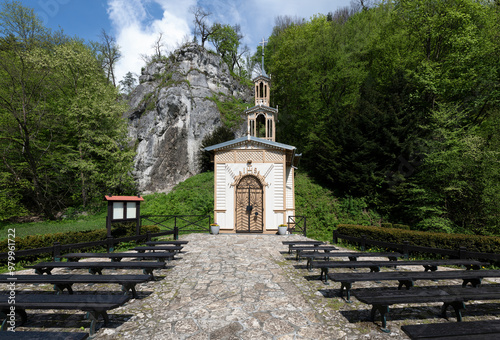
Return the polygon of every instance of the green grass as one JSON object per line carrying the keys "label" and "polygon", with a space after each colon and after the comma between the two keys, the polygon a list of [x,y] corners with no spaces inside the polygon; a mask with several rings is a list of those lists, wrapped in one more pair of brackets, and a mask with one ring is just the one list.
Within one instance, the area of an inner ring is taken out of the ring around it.
{"label": "green grass", "polygon": [[[296,175],[296,216],[307,216],[307,223],[308,237],[325,241],[331,241],[333,228],[339,223],[348,223],[366,225],[370,225],[381,219],[377,213],[369,210],[363,200],[350,198],[338,198],[330,191],[317,184],[305,174],[298,171]],[[143,196],[145,200],[141,205],[141,215],[209,215],[213,222],[214,194],[214,172],[207,172],[192,177],[177,185],[171,193],[157,193]],[[28,235],[45,234],[60,232],[90,230],[105,228],[106,218],[106,212],[103,204],[103,212],[98,214],[69,219],[64,219],[60,221],[50,221],[16,224],[4,222],[0,223],[0,240],[7,238],[8,228],[15,228],[17,237],[24,237]],[[173,227],[173,220],[164,224]],[[144,225],[149,224],[143,220]]]}

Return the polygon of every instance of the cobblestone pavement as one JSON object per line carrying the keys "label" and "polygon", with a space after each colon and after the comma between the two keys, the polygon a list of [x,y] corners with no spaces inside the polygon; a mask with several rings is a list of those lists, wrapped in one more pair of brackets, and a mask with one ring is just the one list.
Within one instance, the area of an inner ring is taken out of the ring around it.
{"label": "cobblestone pavement", "polygon": [[[305,268],[305,261],[297,262],[287,253],[288,247],[282,244],[283,240],[304,239],[299,235],[273,235],[225,234],[214,235],[202,234],[190,234],[181,238],[189,241],[178,258],[170,263],[174,267],[156,272],[160,280],[143,284],[138,286],[139,297],[110,312],[111,325],[99,329],[94,339],[281,339],[408,339],[399,327],[404,324],[443,322],[447,320],[437,317],[440,308],[437,303],[426,308],[421,305],[410,307],[404,305],[392,306],[388,324],[392,333],[383,333],[379,330],[380,322],[369,322],[369,307],[353,299],[353,303],[347,303],[337,296],[338,288],[336,282],[326,287],[319,279],[319,273],[309,273]],[[88,327],[88,321],[84,320],[81,313],[67,315],[65,328],[60,327],[62,310],[54,317],[45,312],[34,321],[30,321],[30,330],[45,327],[54,322],[49,330],[69,330],[68,327]],[[468,308],[464,316],[464,321],[499,317],[497,305],[484,305],[482,309]],[[103,291],[103,285],[79,287],[73,289]],[[354,288],[381,286],[385,284],[362,282]],[[116,291],[116,285],[105,289]],[[455,322],[454,315],[449,322]]]}

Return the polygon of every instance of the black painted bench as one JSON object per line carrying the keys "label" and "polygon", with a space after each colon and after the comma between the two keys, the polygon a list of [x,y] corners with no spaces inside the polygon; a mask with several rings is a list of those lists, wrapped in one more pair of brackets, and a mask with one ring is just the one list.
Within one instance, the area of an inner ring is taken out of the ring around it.
{"label": "black painted bench", "polygon": [[181,240],[174,240],[170,241],[149,241],[145,242],[145,244],[150,246],[157,245],[183,245],[188,244],[189,241]]}
{"label": "black painted bench", "polygon": [[283,246],[284,245],[288,245],[289,247],[289,251],[287,252],[291,253],[292,251],[292,246],[301,245],[309,245],[316,246],[323,245],[326,243],[321,241],[317,241],[311,240],[312,241],[306,240],[302,240],[304,241],[282,241]]}
{"label": "black painted bench", "polygon": [[123,253],[69,253],[61,256],[64,258],[66,258],[70,261],[77,261],[82,258],[107,258],[114,262],[120,262],[124,258],[128,258],[148,260],[156,259],[161,262],[165,262],[165,259],[170,260],[174,258],[175,254],[174,252],[147,253],[140,253],[142,254],[134,253],[129,253],[125,252]]}
{"label": "black painted bench", "polygon": [[77,283],[88,284],[119,284],[122,286],[122,290],[126,294],[130,291],[133,297],[137,297],[135,286],[137,284],[146,282],[152,279],[150,275],[83,275],[73,274],[51,275],[13,275],[5,274],[0,276],[0,283],[10,283],[14,282],[17,284],[53,284],[55,289],[58,293],[62,293],[66,289],[71,294],[73,294],[72,285]]}
{"label": "black painted bench", "polygon": [[413,260],[391,261],[314,261],[308,262],[308,268],[310,272],[313,268],[317,268],[321,269],[321,274],[320,278],[325,280],[325,284],[327,282],[328,272],[329,268],[369,268],[371,272],[380,272],[380,267],[391,267],[420,265],[424,267],[425,272],[430,271],[436,271],[439,266],[452,265],[459,266],[463,266],[467,269],[473,269],[477,270],[484,266],[489,264],[475,260],[459,259],[451,259],[449,260]]}
{"label": "black painted bench", "polygon": [[130,261],[124,262],[61,262],[56,262],[43,262],[30,266],[26,266],[26,268],[34,268],[36,274],[46,274],[51,275],[51,271],[55,268],[84,269],[88,269],[89,273],[102,275],[102,269],[136,269],[143,270],[143,273],[149,275],[154,279],[153,269],[166,269],[166,262],[134,262]]}
{"label": "black painted bench", "polygon": [[395,304],[435,303],[443,303],[441,310],[441,317],[447,318],[446,312],[448,307],[452,307],[455,311],[458,323],[462,321],[462,317],[461,310],[465,309],[465,302],[470,301],[500,300],[500,286],[492,286],[473,288],[455,287],[451,287],[428,288],[417,288],[410,290],[398,290],[398,291],[383,289],[376,289],[356,290],[352,293],[360,301],[367,304],[372,305],[371,314],[371,320],[374,321],[376,312],[380,312],[382,320],[382,325],[381,330],[385,332],[390,332],[387,328],[387,315],[389,312],[389,306]]}
{"label": "black painted bench", "polygon": [[84,340],[89,337],[89,333],[73,332],[63,332],[41,331],[19,331],[0,331],[0,339],[5,340],[44,340],[48,339],[55,340]]}
{"label": "black painted bench", "polygon": [[312,253],[301,253],[301,257],[307,259],[307,268],[310,268],[311,262],[315,260],[320,259],[327,261],[331,258],[337,257],[342,258],[347,257],[351,261],[358,261],[358,258],[363,257],[387,257],[391,261],[397,261],[399,257],[403,257],[403,254],[395,252],[333,252],[326,254],[322,254],[316,252]]}
{"label": "black painted bench", "polygon": [[479,287],[483,278],[500,277],[500,270],[452,270],[448,271],[417,272],[409,271],[394,271],[367,273],[336,273],[330,274],[330,280],[341,283],[340,294],[342,298],[344,289],[346,290],[346,301],[350,302],[350,290],[352,287],[352,283],[359,281],[385,281],[389,280],[399,281],[398,291],[404,286],[408,289],[414,286],[414,281],[421,280],[450,280],[454,279],[463,280],[462,286],[464,287],[469,283],[474,287]]}
{"label": "black painted bench", "polygon": [[500,339],[500,320],[486,320],[482,321],[461,322],[460,324],[454,323],[440,323],[411,325],[405,325],[400,328],[413,340],[425,340],[438,339],[436,340],[462,339],[475,340],[473,339],[490,340],[495,340]]}
{"label": "black painted bench", "polygon": [[[338,250],[339,249],[334,246],[319,245],[317,246],[311,246],[293,245],[295,246],[290,246],[291,252],[296,251],[296,257],[297,261],[299,260],[303,253],[311,252],[321,254],[328,254],[332,251]],[[324,253],[319,253],[321,251]]]}
{"label": "black painted bench", "polygon": [[132,248],[130,249],[133,250],[140,252],[138,253],[143,253],[146,251],[150,251],[154,252],[158,251],[165,252],[163,251],[176,252],[180,252],[180,249],[181,251],[183,247],[174,245],[170,246],[166,245],[167,246],[140,246]]}
{"label": "black painted bench", "polygon": [[[81,310],[87,313],[87,318],[91,319],[90,335],[95,334],[96,324],[100,316],[104,319],[104,326],[108,325],[109,319],[107,311],[121,306],[129,300],[129,296],[117,295],[58,295],[45,293],[37,294],[32,294],[16,294],[15,299],[15,313],[21,317],[21,325],[27,321],[27,316],[26,309],[46,309]],[[11,304],[8,302],[9,295],[3,295],[0,299],[0,308],[2,315],[6,318],[2,327],[7,326],[8,322]]]}

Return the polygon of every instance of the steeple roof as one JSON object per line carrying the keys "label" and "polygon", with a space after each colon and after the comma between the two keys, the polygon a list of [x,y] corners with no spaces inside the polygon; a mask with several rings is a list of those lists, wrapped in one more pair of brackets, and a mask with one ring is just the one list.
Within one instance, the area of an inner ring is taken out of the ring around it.
{"label": "steeple roof", "polygon": [[260,74],[256,77],[255,76],[254,81],[258,78],[260,77],[264,77],[270,80],[270,77],[266,74],[264,66],[264,55],[265,43],[269,42],[267,41],[263,38],[261,43],[259,44],[262,44],[262,57]]}

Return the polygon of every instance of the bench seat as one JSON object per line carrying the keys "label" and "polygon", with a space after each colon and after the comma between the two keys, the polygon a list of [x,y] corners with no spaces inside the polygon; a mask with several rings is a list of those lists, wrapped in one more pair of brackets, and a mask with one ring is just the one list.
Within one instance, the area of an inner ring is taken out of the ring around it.
{"label": "bench seat", "polygon": [[477,270],[488,263],[481,262],[476,260],[458,259],[452,259],[448,260],[413,260],[391,261],[314,261],[308,262],[308,268],[310,272],[313,268],[317,268],[321,269],[321,279],[325,279],[327,283],[328,271],[329,268],[369,268],[371,272],[380,272],[380,267],[391,267],[420,265],[424,267],[424,271],[436,271],[439,266],[449,265],[464,266],[468,269],[473,269]]}
{"label": "bench seat", "polygon": [[[81,310],[87,313],[87,318],[91,319],[90,335],[94,335],[99,315],[103,318],[105,327],[109,321],[107,311],[121,306],[129,300],[129,296],[117,295],[58,295],[45,293],[39,294],[16,294],[15,299],[15,313],[21,317],[21,325],[27,321],[27,316],[26,309],[37,309],[41,310],[46,309]],[[0,299],[0,309],[3,317],[8,318],[8,314],[12,305],[8,302],[9,295],[3,295]],[[2,328],[4,331],[9,322],[3,322]]]}
{"label": "bench seat", "polygon": [[319,245],[317,246],[311,246],[293,245],[295,246],[290,246],[291,252],[296,251],[296,257],[297,261],[300,260],[301,254],[305,252],[319,253],[321,251],[323,252],[322,255],[326,254],[332,251],[338,250],[339,249],[334,246]]}
{"label": "bench seat", "polygon": [[73,294],[72,285],[77,283],[90,284],[120,284],[123,290],[126,294],[130,291],[133,297],[137,297],[135,286],[137,284],[146,282],[152,279],[150,275],[80,275],[76,274],[48,275],[13,275],[5,274],[0,276],[0,283],[6,283],[8,284],[14,282],[17,284],[53,284],[55,289],[58,293],[62,293],[66,288],[70,294]]}
{"label": "bench seat", "polygon": [[25,266],[28,268],[34,268],[36,274],[46,274],[50,275],[52,270],[55,268],[84,269],[88,269],[91,274],[97,274],[102,275],[102,269],[137,269],[142,270],[145,275],[151,275],[154,280],[153,270],[158,269],[166,269],[166,262],[134,262],[130,261],[126,262],[62,262],[55,261],[57,262],[43,262],[30,266]]}
{"label": "bench seat", "polygon": [[188,244],[189,241],[181,240],[174,240],[170,241],[149,241],[145,242],[145,244],[150,246],[153,245],[183,245]]}
{"label": "bench seat", "polygon": [[459,324],[453,323],[441,323],[412,325],[405,325],[400,328],[413,340],[429,340],[434,339],[441,340],[464,339],[471,340],[475,339],[488,340],[495,340],[500,339],[500,320],[486,320],[480,321],[463,322]]}
{"label": "bench seat", "polygon": [[139,253],[132,253],[125,252],[121,253],[69,253],[61,256],[64,258],[66,258],[70,261],[77,261],[82,258],[107,258],[114,262],[120,262],[123,258],[146,259],[150,260],[155,259],[161,262],[165,262],[165,259],[170,260],[174,258],[175,254],[174,252],[147,253],[137,254]]}
{"label": "bench seat", "polygon": [[84,340],[89,337],[89,333],[75,332],[63,332],[41,331],[17,331],[17,330],[13,332],[11,331],[0,331],[0,339],[5,340],[44,340],[48,339],[55,340]]}
{"label": "bench seat", "polygon": [[462,286],[466,286],[469,282],[474,287],[480,286],[483,278],[487,278],[500,277],[500,270],[453,270],[449,271],[437,271],[425,272],[403,271],[395,271],[364,273],[336,273],[330,274],[330,278],[333,282],[341,282],[340,295],[343,296],[343,291],[345,288],[347,301],[350,299],[350,290],[353,282],[360,281],[385,281],[389,280],[399,281],[398,289],[401,289],[403,285],[408,289],[414,286],[414,281],[421,280],[446,280],[459,279],[463,280]]}
{"label": "bench seat", "polygon": [[457,317],[457,321],[462,321],[461,309],[465,309],[465,302],[470,301],[500,300],[500,286],[489,286],[474,288],[456,287],[417,288],[410,290],[400,290],[396,291],[384,289],[376,289],[356,290],[352,293],[360,301],[367,304],[372,305],[371,316],[373,322],[376,312],[379,311],[382,318],[382,330],[388,333],[386,317],[389,312],[389,306],[395,304],[429,303],[442,302],[443,304],[440,317],[447,318],[446,311],[449,306],[453,307]]}
{"label": "bench seat", "polygon": [[307,266],[310,267],[310,262],[316,259],[322,259],[326,261],[332,258],[338,257],[339,258],[343,258],[347,257],[351,261],[357,261],[361,257],[387,257],[391,261],[397,261],[399,257],[403,256],[402,254],[395,252],[333,252],[326,254],[321,254],[316,252],[304,253],[302,252],[300,256],[307,259],[308,263]]}
{"label": "bench seat", "polygon": [[312,241],[306,240],[303,241],[282,241],[283,246],[284,245],[288,245],[289,247],[289,253],[293,252],[292,251],[292,246],[301,245],[311,245],[316,246],[323,245],[326,243],[321,241],[317,241],[311,240]]}
{"label": "bench seat", "polygon": [[158,246],[140,246],[132,248],[130,249],[137,251],[141,253],[146,251],[150,251],[154,252],[157,251],[161,251],[180,252],[183,248],[182,246],[170,245],[171,246],[167,245],[162,246],[160,245]]}

